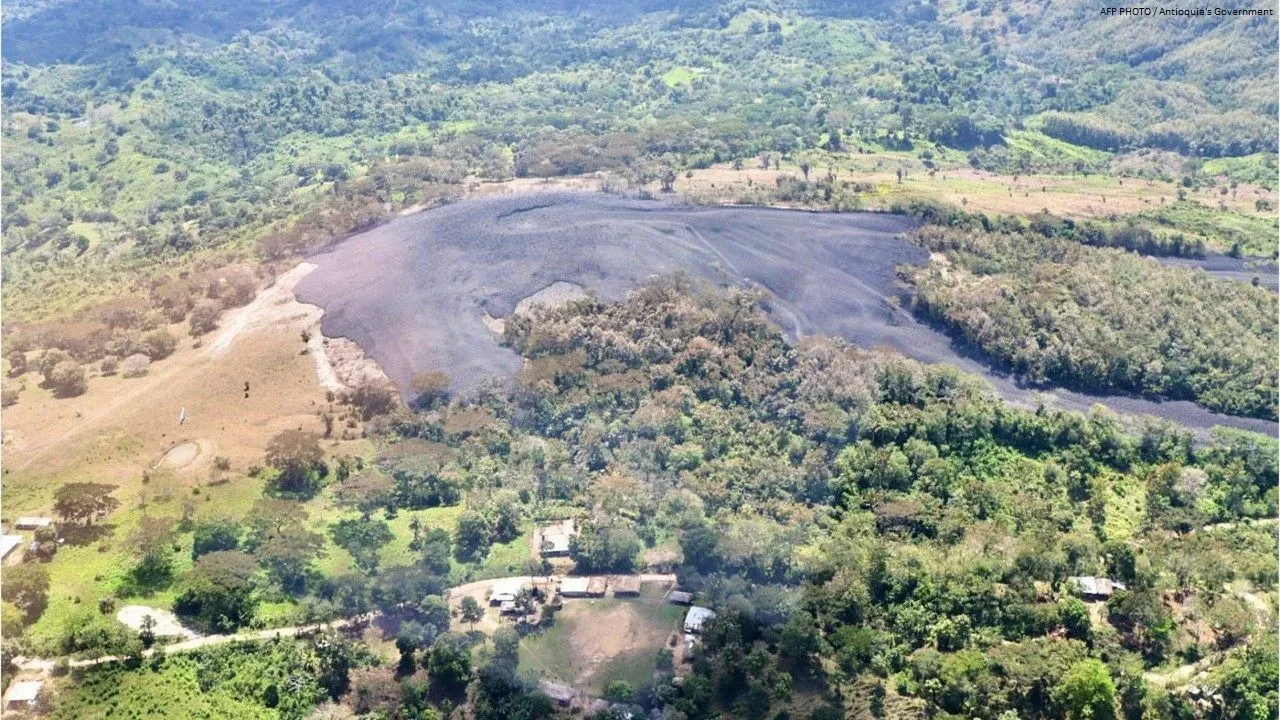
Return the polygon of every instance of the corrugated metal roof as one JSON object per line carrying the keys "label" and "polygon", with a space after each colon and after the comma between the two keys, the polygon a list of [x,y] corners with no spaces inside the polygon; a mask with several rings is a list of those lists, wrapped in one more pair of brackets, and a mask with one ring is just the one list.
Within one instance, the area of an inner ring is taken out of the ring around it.
{"label": "corrugated metal roof", "polygon": [[36,700],[44,682],[40,680],[26,680],[14,682],[5,696],[6,703],[19,702],[31,702]]}
{"label": "corrugated metal roof", "polygon": [[23,538],[18,535],[4,535],[0,537],[0,557],[5,557],[14,549],[22,544]]}
{"label": "corrugated metal roof", "polygon": [[586,592],[590,579],[586,577],[569,577],[563,579],[560,584],[560,589],[562,593],[569,592]]}
{"label": "corrugated metal roof", "polygon": [[684,628],[688,631],[696,631],[700,629],[704,623],[716,617],[716,613],[708,608],[697,606],[692,606],[687,613],[684,622]]}

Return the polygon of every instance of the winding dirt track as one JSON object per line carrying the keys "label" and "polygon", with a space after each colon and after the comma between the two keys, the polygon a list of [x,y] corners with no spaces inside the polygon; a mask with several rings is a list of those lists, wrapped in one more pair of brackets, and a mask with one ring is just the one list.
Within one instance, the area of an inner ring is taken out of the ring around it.
{"label": "winding dirt track", "polygon": [[[303,637],[327,630],[338,629],[371,622],[379,617],[381,613],[371,612],[331,621],[279,628],[218,635],[209,635],[162,646],[163,651],[167,654],[191,652],[203,648],[223,644],[258,641],[284,637]],[[507,579],[531,580],[531,576],[514,576],[470,582],[447,589],[445,596],[482,594],[495,583]],[[14,666],[20,671],[45,673],[53,669],[57,660],[44,658],[30,658],[19,656],[13,659]],[[94,658],[68,660],[69,668],[82,668],[126,660],[124,655],[107,655]],[[675,574],[640,574],[641,582],[662,582],[674,584],[677,580]],[[155,649],[143,651],[143,657],[149,657],[155,654]],[[564,576],[545,576],[558,582]]]}

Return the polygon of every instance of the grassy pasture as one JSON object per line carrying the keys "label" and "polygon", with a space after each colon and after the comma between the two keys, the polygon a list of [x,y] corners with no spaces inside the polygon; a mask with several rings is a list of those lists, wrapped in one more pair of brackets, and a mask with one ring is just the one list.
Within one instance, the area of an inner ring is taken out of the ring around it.
{"label": "grassy pasture", "polygon": [[542,633],[527,637],[521,644],[519,673],[532,680],[549,679],[570,683],[578,689],[599,696],[610,681],[623,680],[635,687],[644,683],[654,674],[658,652],[667,646],[667,637],[677,628],[685,608],[666,603],[664,588],[657,583],[644,583],[640,597],[631,599],[568,600],[557,615],[554,626]]}

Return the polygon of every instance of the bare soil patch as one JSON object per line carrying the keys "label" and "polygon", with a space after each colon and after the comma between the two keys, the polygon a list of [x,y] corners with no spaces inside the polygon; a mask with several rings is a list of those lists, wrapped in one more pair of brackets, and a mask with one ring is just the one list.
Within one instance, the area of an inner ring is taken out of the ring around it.
{"label": "bare soil patch", "polygon": [[168,451],[161,460],[160,465],[174,469],[181,469],[190,465],[203,455],[205,447],[209,444],[205,441],[187,441],[175,446]]}
{"label": "bare soil patch", "polygon": [[159,637],[181,637],[190,639],[198,637],[197,633],[185,627],[172,612],[162,609],[139,605],[129,605],[119,609],[116,616],[118,621],[135,630],[142,630],[144,618],[150,616],[155,623],[154,630],[155,635]]}

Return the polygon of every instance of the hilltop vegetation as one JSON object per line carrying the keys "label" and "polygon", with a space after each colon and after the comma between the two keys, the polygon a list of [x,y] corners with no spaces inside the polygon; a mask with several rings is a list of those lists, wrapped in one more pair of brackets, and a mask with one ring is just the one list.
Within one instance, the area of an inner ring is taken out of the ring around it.
{"label": "hilltop vegetation", "polygon": [[[1275,710],[1275,665],[1266,661],[1272,618],[1255,604],[1275,590],[1274,528],[1239,521],[1274,515],[1277,480],[1275,441],[1248,433],[1220,431],[1202,448],[1173,426],[1151,423],[1136,437],[1100,408],[1089,415],[1009,408],[970,376],[817,337],[792,348],[748,293],[702,293],[677,277],[649,283],[618,305],[586,300],[508,320],[505,339],[529,361],[516,389],[449,401],[430,391],[413,411],[398,409],[370,420],[377,459],[322,468],[304,435],[273,442],[264,498],[223,530],[195,524],[195,567],[173,580],[182,590],[173,607],[198,623],[211,603],[242,597],[250,604],[209,614],[221,623],[245,621],[286,597],[304,605],[310,618],[380,609],[404,618],[397,645],[410,674],[401,681],[370,659],[348,654],[339,671],[369,683],[367,695],[347,694],[342,675],[320,674],[332,698],[420,712],[472,683],[478,709],[501,702],[533,717],[550,717],[550,708],[513,674],[516,658],[448,632],[448,609],[436,595],[515,536],[530,518],[578,517],[583,531],[570,549],[576,565],[598,572],[628,572],[655,557],[674,557],[680,584],[718,612],[677,685],[668,669],[632,690],[629,701],[664,718],[864,715],[918,717],[947,713],[982,718],[1071,716],[1084,706],[1132,717],[1174,718],[1197,712],[1194,697],[1160,679],[1174,666],[1205,657],[1220,689],[1216,707],[1227,716]],[[415,528],[408,551],[392,564],[373,551],[423,507],[457,508],[452,526]],[[1080,599],[1066,578],[1077,575],[1107,576],[1128,585],[1104,603]],[[160,660],[166,680],[150,690],[129,681],[125,693],[185,693],[192,660]],[[201,683],[202,702],[225,702],[219,682],[252,683],[259,698],[268,682],[223,668]],[[355,560],[344,572],[333,572],[318,531],[329,533]],[[93,689],[82,689],[68,707],[92,707]],[[269,651],[314,664],[310,649]],[[253,664],[260,649],[219,659]],[[328,501],[351,509],[335,516]]]}
{"label": "hilltop vegetation", "polygon": [[[53,315],[122,285],[137,268],[223,250],[271,258],[365,225],[395,208],[460,193],[467,182],[610,171],[642,183],[721,161],[818,148],[839,152],[952,148],[971,154],[970,162],[1008,172],[1106,170],[1115,154],[1138,148],[1167,148],[1194,155],[1275,157],[1275,88],[1266,60],[1276,43],[1265,22],[1235,18],[1215,24],[1124,25],[1122,31],[1144,49],[1132,55],[1081,58],[1044,39],[1069,25],[1079,47],[1106,46],[1120,21],[1066,21],[1093,8],[1072,2],[1032,10],[1007,1],[941,5],[885,1],[851,12],[839,5],[788,1],[668,4],[453,2],[414,10],[375,2],[337,9],[298,2],[266,5],[230,0],[196,9],[155,3],[21,2],[7,4],[4,34],[5,247],[11,313]],[[1223,163],[1219,169],[1230,183],[1257,177],[1247,165]],[[1224,66],[1216,53],[1228,43],[1253,49]],[[56,304],[42,290],[51,284],[58,291]],[[1214,73],[1197,70],[1210,55]],[[1084,130],[1124,122],[1120,130]]]}
{"label": "hilltop vegetation", "polygon": [[1153,396],[1190,399],[1222,413],[1276,418],[1276,295],[1269,290],[1217,279],[1187,269],[1167,267],[1126,252],[1092,249],[1068,240],[1025,233],[992,233],[930,226],[915,235],[916,241],[932,251],[944,253],[948,261],[906,271],[918,292],[914,300],[922,313],[955,329],[962,338],[1035,383],[1049,381],[1086,388],[1127,390]]}
{"label": "hilltop vegetation", "polygon": [[[560,647],[567,636],[619,631],[547,606],[520,626],[445,590],[484,579],[552,574],[535,543],[541,524],[572,519],[579,531],[555,567],[593,574],[667,572],[715,613],[681,664],[679,609],[646,597],[643,652],[616,654],[580,678],[612,702],[596,719],[1172,720],[1275,717],[1280,711],[1276,654],[1278,449],[1275,439],[1220,427],[1204,438],[1158,420],[1010,406],[975,376],[814,335],[790,344],[754,290],[706,288],[679,274],[651,279],[618,303],[590,297],[503,318],[502,336],[520,375],[453,397],[447,372],[418,375],[408,400],[373,372],[351,381],[312,377],[325,345],[286,287],[245,309],[265,283],[319,244],[371,227],[393,213],[506,186],[580,175],[577,186],[688,199],[906,213],[922,221],[912,240],[935,254],[927,266],[901,269],[919,312],[1029,380],[1190,400],[1227,413],[1277,418],[1276,294],[1141,257],[1277,256],[1277,43],[1274,18],[1106,19],[1084,0],[540,0],[405,2],[14,0],[2,8],[4,404],[25,423],[5,436],[5,515],[52,515],[55,525],[31,532],[3,576],[3,682],[19,655],[59,658],[47,675],[51,717],[188,717],[539,720],[568,716],[527,679],[586,650]],[[134,602],[164,608],[199,633],[230,633],[378,614],[346,631],[165,654],[152,624],[127,628],[116,612]],[[222,323],[231,361],[199,344]],[[125,659],[69,671],[62,661],[111,653]],[[1084,593],[1079,575],[1115,580],[1114,592]]]}

